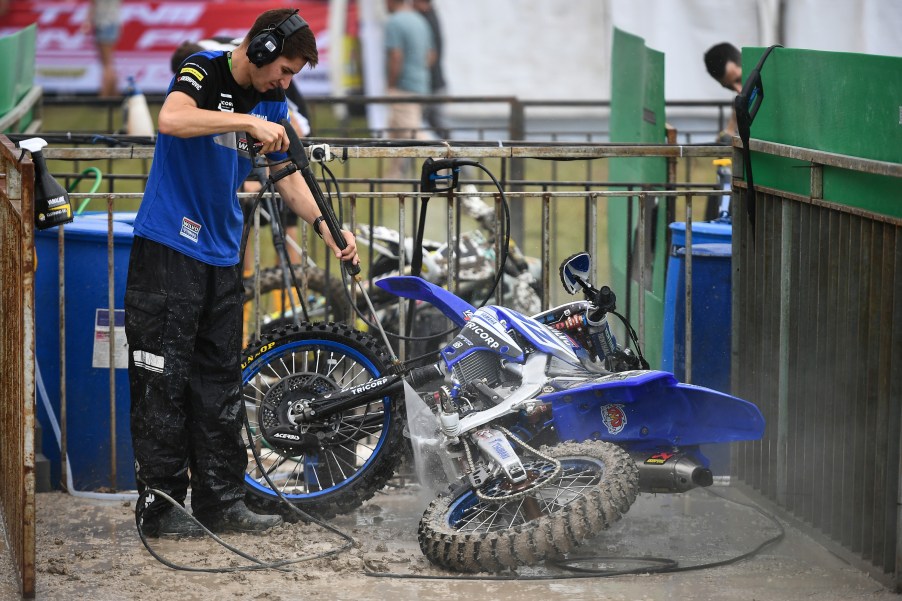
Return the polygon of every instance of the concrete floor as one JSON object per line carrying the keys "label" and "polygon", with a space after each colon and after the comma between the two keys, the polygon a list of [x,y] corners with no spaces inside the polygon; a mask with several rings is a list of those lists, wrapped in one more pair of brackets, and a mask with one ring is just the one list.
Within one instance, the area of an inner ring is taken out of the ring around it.
{"label": "concrete floor", "polygon": [[[416,538],[417,522],[428,499],[416,485],[407,485],[381,493],[355,513],[332,520],[333,525],[355,537],[355,547],[334,557],[293,564],[291,572],[262,571],[221,574],[183,572],[166,567],[150,556],[134,532],[133,503],[121,501],[89,501],[59,492],[38,494],[37,599],[136,599],[171,600],[248,599],[274,601],[296,599],[438,599],[443,597],[527,601],[570,599],[633,601],[663,600],[772,601],[898,601],[899,597],[858,569],[853,568],[795,528],[784,524],[785,538],[752,557],[726,566],[674,573],[572,578],[575,574],[551,565],[519,570],[519,580],[501,580],[443,572],[431,566],[420,553]],[[642,495],[627,515],[609,531],[587,544],[582,553],[602,558],[576,563],[577,567],[619,569],[644,557],[666,558],[686,567],[726,560],[748,552],[780,533],[780,525],[751,508],[736,503],[751,502],[736,488],[720,486],[681,495]],[[271,537],[228,535],[226,541],[266,561],[308,555],[340,544],[339,537],[313,524],[290,524]],[[186,541],[152,541],[152,547],[169,561],[195,567],[246,565],[245,561],[206,539]],[[19,598],[4,538],[0,536],[0,596],[2,600]]]}

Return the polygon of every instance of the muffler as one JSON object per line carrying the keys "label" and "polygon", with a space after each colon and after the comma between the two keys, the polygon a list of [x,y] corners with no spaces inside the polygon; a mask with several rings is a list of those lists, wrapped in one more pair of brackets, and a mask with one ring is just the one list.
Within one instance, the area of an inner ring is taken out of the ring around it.
{"label": "muffler", "polygon": [[685,492],[694,488],[710,486],[713,482],[713,475],[710,469],[704,467],[700,459],[693,454],[685,451],[659,452],[634,452],[630,453],[638,468],[640,492],[663,493]]}

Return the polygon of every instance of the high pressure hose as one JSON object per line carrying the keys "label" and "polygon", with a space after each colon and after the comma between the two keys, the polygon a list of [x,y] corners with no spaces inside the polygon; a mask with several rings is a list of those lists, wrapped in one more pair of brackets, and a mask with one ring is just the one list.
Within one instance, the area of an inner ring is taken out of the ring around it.
{"label": "high pressure hose", "polygon": [[[461,167],[470,166],[482,170],[491,180],[500,194],[503,214],[503,222],[501,232],[503,238],[499,266],[486,297],[476,307],[484,307],[494,295],[503,277],[508,258],[511,234],[509,204],[504,190],[497,178],[481,163],[467,159],[443,159],[435,160],[430,158],[425,161],[422,169],[420,186],[421,192],[434,194],[456,188]],[[415,268],[422,265],[422,244],[426,220],[426,212],[428,197],[424,197],[421,204],[420,218],[416,232],[411,265],[416,276]],[[405,335],[399,332],[384,332],[388,337],[399,340],[410,341],[425,341],[440,338],[454,332],[458,328],[452,327],[445,331],[427,336],[417,336]],[[381,325],[369,319],[352,301],[345,285],[350,306],[361,321],[369,327],[382,331]],[[407,360],[407,364],[415,364],[433,357],[437,351]],[[454,247],[449,243],[449,261],[453,258],[450,249]],[[441,186],[441,182],[448,182],[446,186]],[[447,171],[451,173],[442,174]]]}

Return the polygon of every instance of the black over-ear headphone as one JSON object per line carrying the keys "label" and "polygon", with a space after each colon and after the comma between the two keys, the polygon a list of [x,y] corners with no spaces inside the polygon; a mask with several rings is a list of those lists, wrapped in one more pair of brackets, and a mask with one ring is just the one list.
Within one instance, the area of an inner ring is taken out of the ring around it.
{"label": "black over-ear headphone", "polygon": [[298,10],[296,10],[277,26],[270,26],[252,38],[248,46],[247,55],[248,59],[259,68],[274,61],[282,52],[284,40],[302,28],[309,26],[305,20],[298,15]]}

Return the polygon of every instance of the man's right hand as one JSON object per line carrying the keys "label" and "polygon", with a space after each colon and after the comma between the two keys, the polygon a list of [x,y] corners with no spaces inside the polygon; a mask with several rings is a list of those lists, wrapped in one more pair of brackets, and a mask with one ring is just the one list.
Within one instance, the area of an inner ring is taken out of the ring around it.
{"label": "man's right hand", "polygon": [[284,128],[281,124],[255,118],[255,123],[253,128],[248,132],[260,145],[256,152],[265,154],[273,152],[287,152],[289,145],[289,140]]}

